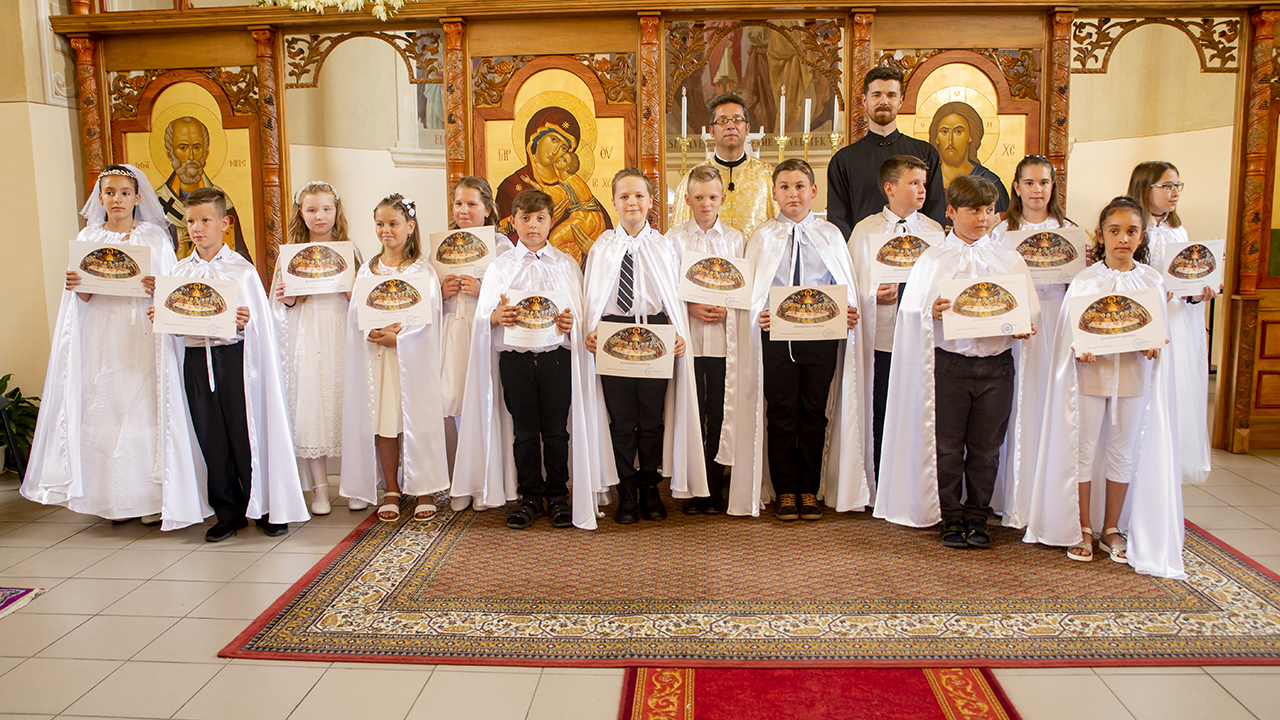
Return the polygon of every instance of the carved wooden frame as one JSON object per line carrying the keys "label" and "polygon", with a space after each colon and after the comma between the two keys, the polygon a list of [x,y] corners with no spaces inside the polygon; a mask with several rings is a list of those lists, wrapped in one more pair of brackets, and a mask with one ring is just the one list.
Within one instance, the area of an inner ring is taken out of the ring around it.
{"label": "carved wooden frame", "polygon": [[[1111,53],[1124,36],[1141,27],[1152,25],[1163,25],[1180,30],[1192,41],[1198,55],[1201,71],[1207,73],[1234,73],[1239,71],[1243,37],[1241,20],[1237,18],[1202,18],[1197,20],[1161,17],[1134,18],[1118,20],[1106,16],[1093,19],[1076,19],[1073,24],[1071,73],[1107,73]],[[1104,54],[1099,61],[1096,57],[1100,51]],[[1090,68],[1092,62],[1099,64]]]}
{"label": "carved wooden frame", "polygon": [[291,81],[285,84],[285,89],[316,88],[324,62],[337,47],[348,40],[365,37],[381,40],[393,47],[405,64],[411,84],[443,84],[443,31],[434,48],[440,55],[439,61],[434,55],[423,52],[420,46],[421,37],[431,38],[423,32],[434,28],[408,30],[403,32],[359,31],[330,35],[315,33],[304,35],[287,35],[284,40],[287,74]]}

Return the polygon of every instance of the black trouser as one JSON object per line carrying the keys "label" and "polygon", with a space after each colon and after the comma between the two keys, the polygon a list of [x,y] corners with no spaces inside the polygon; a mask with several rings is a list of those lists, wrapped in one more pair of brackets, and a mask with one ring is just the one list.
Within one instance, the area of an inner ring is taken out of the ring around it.
{"label": "black trouser", "polygon": [[499,353],[499,370],[506,406],[512,417],[514,438],[513,452],[517,475],[518,492],[523,497],[542,497],[557,501],[567,499],[568,491],[569,434],[567,426],[572,396],[571,352],[561,347],[544,353],[506,351]]}
{"label": "black trouser", "polygon": [[1014,392],[1015,369],[1011,350],[989,357],[968,357],[935,348],[935,406],[938,488],[943,523],[957,523],[972,520],[986,520],[991,514],[990,504],[999,467],[1001,449],[1006,435]]}
{"label": "black trouser", "polygon": [[874,353],[873,378],[873,422],[874,458],[874,467],[878,478],[879,473],[884,424],[885,420],[892,354],[893,353],[876,350]]}
{"label": "black trouser", "polygon": [[210,390],[206,351],[204,347],[186,347],[184,359],[184,385],[193,426],[207,469],[208,500],[219,522],[245,519],[252,481],[252,460],[245,401],[243,342],[210,347],[216,390]]}
{"label": "black trouser", "polygon": [[[600,379],[609,420],[613,450],[619,481],[623,488],[644,487],[656,487],[662,478],[659,471],[662,462],[664,429],[663,416],[668,379],[630,378],[601,375]],[[633,316],[605,315],[601,321],[625,323],[634,323]],[[667,314],[649,315],[645,320],[648,324],[669,324]],[[638,455],[639,469],[635,468]]]}
{"label": "black trouser", "polygon": [[822,457],[826,438],[828,397],[837,361],[839,340],[794,341],[772,341],[767,333],[763,333],[763,383],[766,406],[769,467],[775,493],[817,493],[820,483]]}
{"label": "black trouser", "polygon": [[722,357],[695,357],[694,362],[698,401],[700,411],[706,473],[711,497],[719,497],[723,491],[725,467],[714,461],[718,451],[724,418],[724,405],[726,370],[726,359]]}

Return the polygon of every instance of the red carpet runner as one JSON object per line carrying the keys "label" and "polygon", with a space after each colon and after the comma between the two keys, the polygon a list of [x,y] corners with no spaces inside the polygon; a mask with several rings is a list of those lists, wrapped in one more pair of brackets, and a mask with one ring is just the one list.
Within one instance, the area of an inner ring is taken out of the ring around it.
{"label": "red carpet runner", "polygon": [[761,669],[715,668],[683,669],[669,668],[630,668],[627,672],[619,719],[628,720],[889,720],[1017,720],[1018,716],[994,679],[982,670],[965,668],[901,669]]}

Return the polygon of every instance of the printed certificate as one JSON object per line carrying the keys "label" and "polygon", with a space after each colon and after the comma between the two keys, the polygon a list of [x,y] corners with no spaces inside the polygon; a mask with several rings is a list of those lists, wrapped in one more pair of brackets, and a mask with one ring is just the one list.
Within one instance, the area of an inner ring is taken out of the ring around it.
{"label": "printed certificate", "polygon": [[1163,254],[1165,259],[1163,265],[1160,269],[1167,288],[1175,297],[1198,296],[1206,285],[1217,290],[1222,283],[1223,257],[1225,246],[1225,240],[1220,239],[1201,242],[1171,243],[1166,245]]}
{"label": "printed certificate", "polygon": [[750,307],[754,273],[753,262],[744,258],[724,257],[687,250],[682,253],[678,294],[679,300],[736,309],[745,309]]}
{"label": "printed certificate", "polygon": [[[236,337],[236,312],[239,305],[239,287],[237,281],[222,279],[200,279],[185,277],[157,276],[154,300],[154,330],[161,333],[226,338]],[[271,318],[263,318],[262,322],[271,322]]]}
{"label": "printed certificate", "polygon": [[946,280],[940,283],[940,297],[952,300],[952,306],[942,313],[944,339],[951,340],[1024,334],[1031,332],[1031,317],[1026,278],[1023,274]]}
{"label": "printed certificate", "polygon": [[511,347],[540,348],[559,344],[565,340],[565,335],[559,331],[556,325],[556,318],[565,308],[569,307],[569,297],[567,292],[557,290],[553,291],[510,291],[506,292],[508,303],[516,307],[516,325],[503,327],[503,344]]}
{"label": "printed certificate", "polygon": [[485,270],[495,257],[495,230],[493,226],[482,226],[461,230],[452,230],[430,234],[429,239],[430,256],[437,273],[441,279],[449,275],[466,275],[482,279]]}
{"label": "printed certificate", "polygon": [[802,341],[806,340],[847,339],[847,302],[848,286],[841,285],[823,286],[775,286],[770,288],[769,298],[770,316],[770,339],[775,340]]}
{"label": "printed certificate", "polygon": [[1049,230],[1023,230],[1007,232],[1004,243],[1017,250],[1027,264],[1036,285],[1068,283],[1086,266],[1088,235],[1082,227],[1066,227]]}
{"label": "printed certificate", "polygon": [[596,328],[597,350],[595,357],[596,374],[601,375],[638,378],[672,378],[674,374],[674,355],[676,332],[675,326],[600,322]]}
{"label": "printed certificate", "polygon": [[286,296],[297,296],[352,291],[356,269],[354,245],[350,242],[325,242],[327,243],[286,244],[280,245],[277,266],[281,271]]}
{"label": "printed certificate", "polygon": [[878,284],[888,284],[905,282],[918,259],[928,247],[941,243],[945,238],[945,234],[938,232],[909,234],[881,233],[873,234],[868,238],[875,251],[872,258],[871,278]]}
{"label": "printed certificate", "polygon": [[1157,288],[1142,289],[1067,298],[1072,336],[1072,347],[1077,356],[1086,352],[1101,355],[1164,347],[1166,338],[1164,316],[1166,301]]}
{"label": "printed certificate", "polygon": [[120,243],[97,243],[72,240],[70,244],[70,267],[78,272],[82,281],[75,291],[87,293],[131,297],[149,297],[142,284],[142,278],[151,274],[150,247]]}
{"label": "printed certificate", "polygon": [[432,291],[429,286],[435,282],[429,273],[411,273],[391,276],[369,275],[356,278],[351,302],[358,302],[357,311],[358,330],[365,331],[382,328],[395,323],[402,323],[405,327],[430,324],[434,321],[425,297]]}

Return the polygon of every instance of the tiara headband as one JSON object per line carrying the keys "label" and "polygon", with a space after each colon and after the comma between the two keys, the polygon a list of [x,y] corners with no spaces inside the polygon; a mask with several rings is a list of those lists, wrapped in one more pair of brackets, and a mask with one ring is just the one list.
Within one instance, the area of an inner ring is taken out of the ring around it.
{"label": "tiara headband", "polygon": [[120,176],[132,178],[136,180],[137,179],[135,175],[127,169],[119,168],[109,168],[100,172],[98,176],[99,181],[106,176]]}
{"label": "tiara headband", "polygon": [[322,186],[319,190],[332,194],[335,200],[341,200],[338,192],[328,182],[316,180],[304,184],[296,191],[294,199],[295,205],[299,204],[303,195],[309,190],[316,191],[316,186]]}

